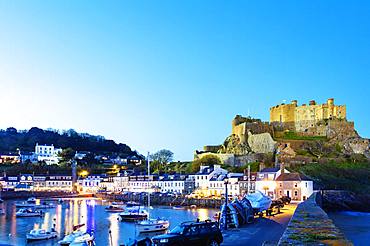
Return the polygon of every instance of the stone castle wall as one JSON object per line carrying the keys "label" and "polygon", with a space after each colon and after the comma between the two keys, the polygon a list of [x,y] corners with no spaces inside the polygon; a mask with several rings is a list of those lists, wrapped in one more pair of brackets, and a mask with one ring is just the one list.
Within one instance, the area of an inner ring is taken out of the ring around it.
{"label": "stone castle wall", "polygon": [[281,104],[270,108],[270,121],[275,127],[282,128],[285,130],[293,130],[297,132],[305,132],[311,135],[326,136],[325,127],[317,127],[316,123],[323,120],[332,119],[346,119],[346,105],[334,105],[334,99],[328,99],[326,103],[322,104],[318,104],[314,101],[310,101],[309,105],[304,104],[300,106],[297,105],[296,99],[289,104]]}

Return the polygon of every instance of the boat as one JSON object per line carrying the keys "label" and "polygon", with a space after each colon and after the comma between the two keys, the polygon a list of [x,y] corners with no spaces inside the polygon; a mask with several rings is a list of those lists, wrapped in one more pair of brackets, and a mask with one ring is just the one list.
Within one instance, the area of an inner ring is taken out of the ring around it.
{"label": "boat", "polygon": [[0,204],[4,202],[4,200],[0,198]]}
{"label": "boat", "polygon": [[79,230],[75,230],[70,233],[71,234],[66,235],[63,239],[58,242],[59,245],[63,246],[67,246],[71,244],[74,240],[74,239],[82,236],[87,232]]}
{"label": "boat", "polygon": [[186,209],[182,206],[173,206],[172,208],[176,210],[179,210]]}
{"label": "boat", "polygon": [[43,203],[39,205],[35,205],[35,208],[41,209],[45,209],[54,208],[56,207],[56,205],[52,203],[43,202]]}
{"label": "boat", "polygon": [[141,206],[140,203],[134,202],[135,201],[130,201],[126,203],[126,208],[131,208],[135,209]]}
{"label": "boat", "polygon": [[123,202],[112,202],[112,205],[125,205],[125,203]]}
{"label": "boat", "polygon": [[131,209],[127,211],[123,212],[122,211],[119,215],[123,222],[124,221],[136,221],[143,220],[148,218],[148,212],[144,210],[140,210],[140,208],[136,210],[131,210]]}
{"label": "boat", "polygon": [[18,207],[35,207],[36,205],[36,199],[35,197],[31,197],[29,198],[24,202],[17,203],[15,204],[17,208]]}
{"label": "boat", "polygon": [[28,198],[26,202],[32,204],[36,204],[36,198],[35,197],[31,197],[29,198]]}
{"label": "boat", "polygon": [[5,213],[4,209],[0,208],[0,215],[4,215]]}
{"label": "boat", "polygon": [[[148,209],[148,215],[146,219],[137,223],[137,225],[139,233],[147,233],[154,232],[165,231],[169,228],[170,222],[169,224],[169,220],[163,219],[157,218],[159,219],[151,219],[149,214],[150,208],[150,194],[148,191],[148,200],[147,198],[148,204],[147,203]],[[148,155],[148,162],[147,160],[148,166],[148,175],[150,175],[150,168],[149,153]]]}
{"label": "boat", "polygon": [[26,236],[27,241],[47,240],[50,239],[55,238],[57,237],[57,233],[53,227],[50,231],[49,231],[42,229],[34,229],[29,232]]}
{"label": "boat", "polygon": [[107,207],[104,209],[108,212],[121,212],[125,211],[125,209],[119,206],[117,206],[111,205]]}
{"label": "boat", "polygon": [[92,232],[91,234],[90,234],[86,232],[82,235],[77,237],[76,236],[73,240],[69,245],[70,246],[91,246],[96,244],[94,242],[95,238]]}
{"label": "boat", "polygon": [[271,205],[272,201],[271,198],[265,195],[260,191],[255,191],[257,192],[246,195],[246,199],[248,199],[255,213],[261,213],[265,210],[269,209]]}
{"label": "boat", "polygon": [[16,212],[16,217],[40,217],[44,214],[43,213],[42,211],[30,209],[29,208],[27,209],[21,209]]}
{"label": "boat", "polygon": [[169,221],[165,219],[161,219],[160,218],[156,219],[148,219],[141,221],[137,224],[138,228],[137,228],[139,233],[148,233],[153,232],[166,231],[169,227]]}

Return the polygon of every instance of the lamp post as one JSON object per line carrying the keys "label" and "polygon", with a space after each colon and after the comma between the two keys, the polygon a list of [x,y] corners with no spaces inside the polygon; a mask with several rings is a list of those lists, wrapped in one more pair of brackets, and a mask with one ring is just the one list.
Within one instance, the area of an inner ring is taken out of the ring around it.
{"label": "lamp post", "polygon": [[227,214],[228,198],[228,187],[229,181],[227,177],[224,179],[225,189],[225,202],[224,217],[224,230],[227,230]]}

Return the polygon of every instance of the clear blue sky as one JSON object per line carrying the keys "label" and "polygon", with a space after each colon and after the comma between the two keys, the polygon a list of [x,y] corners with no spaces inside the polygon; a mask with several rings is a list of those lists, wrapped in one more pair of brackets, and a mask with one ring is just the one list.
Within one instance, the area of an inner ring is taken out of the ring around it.
{"label": "clear blue sky", "polygon": [[0,128],[12,126],[22,130],[33,126],[66,129],[73,128],[77,131],[103,135],[119,142],[123,142],[142,153],[167,148],[175,152],[175,160],[190,160],[193,156],[193,151],[207,144],[220,144],[231,131],[231,121],[235,114],[251,115],[265,120],[269,119],[269,107],[287,100],[297,99],[301,104],[313,98],[320,103],[333,96],[337,104],[347,104],[348,118],[354,121],[361,136],[370,137],[370,6],[369,1],[262,1],[90,1],[7,1],[3,0],[0,4]]}

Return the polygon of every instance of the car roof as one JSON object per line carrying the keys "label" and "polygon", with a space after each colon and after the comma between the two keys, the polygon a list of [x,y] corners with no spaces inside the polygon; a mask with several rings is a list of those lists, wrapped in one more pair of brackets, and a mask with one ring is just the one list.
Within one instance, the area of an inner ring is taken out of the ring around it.
{"label": "car roof", "polygon": [[212,225],[217,223],[213,221],[208,220],[210,221],[205,221],[199,222],[189,221],[183,222],[182,221],[181,226],[185,226],[200,225]]}

